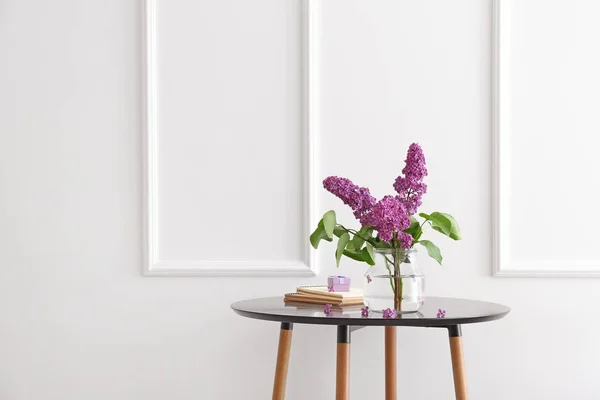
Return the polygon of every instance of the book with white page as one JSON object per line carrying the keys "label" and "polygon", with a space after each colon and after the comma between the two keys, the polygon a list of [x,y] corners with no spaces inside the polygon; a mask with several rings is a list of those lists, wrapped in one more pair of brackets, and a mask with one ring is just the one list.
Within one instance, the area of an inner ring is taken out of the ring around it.
{"label": "book with white page", "polygon": [[356,298],[362,298],[363,294],[363,290],[358,288],[350,288],[350,291],[346,292],[329,292],[327,285],[314,285],[312,286],[297,286],[297,292],[300,293],[316,294],[321,296],[333,298],[341,298],[345,299]]}

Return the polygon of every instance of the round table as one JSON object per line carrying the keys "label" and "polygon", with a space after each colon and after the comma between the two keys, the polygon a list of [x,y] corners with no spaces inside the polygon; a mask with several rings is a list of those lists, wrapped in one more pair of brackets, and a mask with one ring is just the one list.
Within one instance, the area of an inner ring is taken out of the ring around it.
{"label": "round table", "polygon": [[[468,396],[463,358],[461,325],[497,320],[507,315],[511,308],[499,304],[465,299],[434,297],[426,297],[423,305],[418,312],[400,315],[396,318],[384,318],[381,313],[370,312],[368,316],[361,316],[361,306],[351,306],[325,314],[324,306],[298,303],[284,303],[282,296],[241,301],[231,304],[232,309],[238,314],[249,318],[280,322],[281,326],[273,391],[273,400],[284,399],[293,323],[337,326],[337,351],[336,400],[349,399],[349,357],[351,332],[366,326],[385,326],[385,340],[386,400],[395,400],[397,395],[396,373],[396,327],[401,326],[444,328],[448,329],[455,389],[456,400],[467,400]],[[438,315],[440,310],[444,310],[446,315]]]}

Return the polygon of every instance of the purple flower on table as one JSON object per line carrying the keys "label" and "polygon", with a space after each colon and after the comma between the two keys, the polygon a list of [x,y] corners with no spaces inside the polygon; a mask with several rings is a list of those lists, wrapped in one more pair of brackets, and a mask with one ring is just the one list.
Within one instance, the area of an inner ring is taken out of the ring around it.
{"label": "purple flower on table", "polygon": [[361,309],[361,316],[364,317],[368,317],[369,313],[369,308],[370,307],[366,306],[362,308]]}
{"label": "purple flower on table", "polygon": [[383,311],[383,317],[387,319],[390,319],[397,318],[397,313],[395,309],[388,308]]}
{"label": "purple flower on table", "polygon": [[402,171],[403,176],[398,176],[395,181],[394,188],[398,194],[397,198],[401,201],[409,215],[415,214],[418,208],[422,203],[422,196],[427,192],[427,185],[423,182],[423,178],[428,175],[424,154],[421,147],[416,143],[412,143],[408,150],[404,168]]}
{"label": "purple flower on table", "polygon": [[366,275],[367,283],[371,283],[372,281],[372,279],[370,275]]}
{"label": "purple flower on table", "polygon": [[440,309],[438,309],[437,318],[445,318],[446,314],[446,310]]}
{"label": "purple flower on table", "polygon": [[[402,233],[402,231],[410,226],[411,222],[404,206],[397,197],[390,196],[386,196],[374,205],[372,213],[368,218],[369,225],[373,226],[378,232],[379,239],[385,242],[389,242],[393,237],[394,231]],[[412,243],[412,237],[408,234],[400,235],[402,244],[405,248],[409,248]]]}
{"label": "purple flower on table", "polygon": [[334,286],[332,285],[328,285],[328,292],[334,292]]}
{"label": "purple flower on table", "polygon": [[329,176],[323,182],[324,188],[339,198],[353,210],[355,218],[356,218],[360,221],[362,225],[368,225],[367,221],[372,209],[376,202],[376,200],[370,193],[369,188],[359,187],[346,178],[334,176]]}
{"label": "purple flower on table", "polygon": [[332,305],[330,304],[326,304],[324,308],[324,311],[325,315],[330,315],[332,307]]}

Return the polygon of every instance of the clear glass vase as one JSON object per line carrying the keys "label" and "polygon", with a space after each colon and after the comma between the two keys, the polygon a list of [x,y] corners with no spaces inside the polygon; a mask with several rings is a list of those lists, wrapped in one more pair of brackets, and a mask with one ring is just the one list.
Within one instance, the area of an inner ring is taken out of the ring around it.
{"label": "clear glass vase", "polygon": [[417,258],[417,249],[374,249],[376,265],[369,268],[365,274],[365,284],[363,298],[370,311],[381,312],[386,309],[393,309],[399,314],[417,312],[422,305],[424,300],[425,278],[418,265]]}

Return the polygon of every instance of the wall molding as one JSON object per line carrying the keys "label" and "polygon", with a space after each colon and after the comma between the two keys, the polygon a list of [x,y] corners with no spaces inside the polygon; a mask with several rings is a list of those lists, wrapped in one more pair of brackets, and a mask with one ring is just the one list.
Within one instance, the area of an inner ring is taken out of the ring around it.
{"label": "wall molding", "polygon": [[318,108],[316,92],[317,80],[315,57],[317,53],[317,26],[316,19],[317,9],[316,0],[304,0],[302,14],[303,91],[302,96],[303,142],[303,171],[304,207],[303,214],[304,260],[263,261],[225,261],[183,260],[160,260],[158,256],[158,237],[159,233],[158,218],[158,158],[157,89],[156,0],[144,0],[143,61],[143,122],[143,174],[144,200],[143,233],[144,249],[143,276],[313,276],[317,274],[315,252],[308,240],[312,225],[316,218],[316,148],[317,112]]}
{"label": "wall molding", "polygon": [[494,276],[521,277],[600,277],[600,260],[553,260],[545,259],[524,261],[510,259],[509,238],[509,224],[508,217],[510,210],[509,200],[510,196],[510,142],[509,128],[511,119],[510,98],[510,47],[511,41],[510,0],[494,0],[493,7],[492,82],[492,155],[493,163],[492,167],[493,175],[493,272]]}

